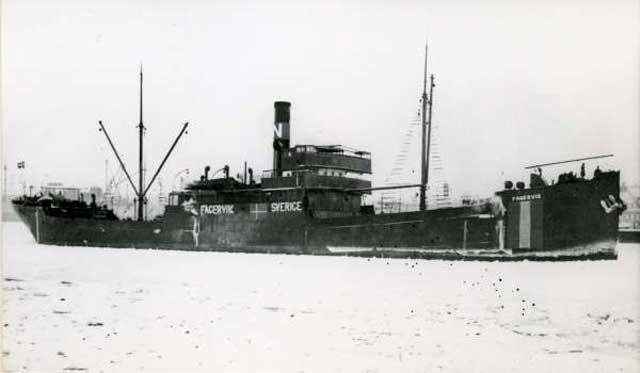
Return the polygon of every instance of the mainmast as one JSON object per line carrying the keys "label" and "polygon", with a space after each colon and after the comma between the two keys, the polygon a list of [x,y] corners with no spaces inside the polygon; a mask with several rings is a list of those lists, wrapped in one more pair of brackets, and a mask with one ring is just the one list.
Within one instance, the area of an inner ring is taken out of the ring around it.
{"label": "mainmast", "polygon": [[140,90],[139,113],[139,126],[138,124],[139,132],[139,189],[140,193],[138,196],[138,206],[137,221],[144,221],[144,202],[145,196],[141,193],[144,189],[144,182],[143,159],[143,137],[144,133],[143,116],[143,76],[142,65],[140,68]]}
{"label": "mainmast", "polygon": [[421,174],[420,193],[419,210],[422,211],[426,210],[426,190],[428,174],[428,162],[426,153],[427,141],[427,123],[426,116],[428,100],[426,91],[427,75],[428,43],[425,47],[425,57],[424,72],[422,100],[422,133],[421,156]]}
{"label": "mainmast", "polygon": [[428,185],[429,179],[429,174],[430,152],[431,145],[430,138],[431,140],[432,120],[433,94],[433,89],[435,85],[434,82],[434,76],[432,73],[430,76],[430,88],[429,97],[428,104],[429,102],[428,116],[428,120],[427,127],[428,125],[427,142],[427,146],[425,170],[425,185]]}
{"label": "mainmast", "polygon": [[[428,46],[427,44],[425,47],[425,61],[422,100],[422,136],[421,159],[421,176],[419,209],[422,211],[426,210],[426,191],[428,184],[429,172],[430,144],[431,133],[432,111],[434,80],[433,73],[430,77],[430,91],[428,95],[426,91],[427,85],[427,68]],[[428,120],[427,117],[427,105],[428,107]]]}

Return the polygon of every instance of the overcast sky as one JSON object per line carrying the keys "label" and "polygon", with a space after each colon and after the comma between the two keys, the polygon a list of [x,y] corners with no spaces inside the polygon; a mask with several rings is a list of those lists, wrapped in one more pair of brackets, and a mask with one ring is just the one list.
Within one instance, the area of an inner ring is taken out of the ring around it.
{"label": "overcast sky", "polygon": [[[409,123],[415,117],[421,91],[425,39],[429,39],[429,69],[436,77],[434,120],[437,124],[447,177],[455,193],[489,194],[502,186],[503,179],[524,180],[526,165],[610,153],[616,156],[605,165],[622,170],[624,181],[639,182],[639,30],[640,8],[636,0],[600,1],[370,1],[52,1],[6,0],[2,2],[2,116],[4,161],[15,180],[16,162],[26,161],[29,183],[62,182],[71,186],[104,185],[105,159],[109,159],[109,173],[115,172],[116,161],[96,122],[103,120],[132,174],[137,168],[138,74],[140,63],[144,64],[146,144],[149,174],[155,169],[185,120],[191,122],[189,133],[181,141],[162,175],[167,189],[180,169],[190,168],[195,178],[206,164],[215,169],[228,163],[235,174],[246,159],[255,170],[271,169],[273,100],[292,101],[292,143],[341,144],[373,152],[374,184],[381,184],[389,173]],[[579,170],[579,164],[547,171]]]}

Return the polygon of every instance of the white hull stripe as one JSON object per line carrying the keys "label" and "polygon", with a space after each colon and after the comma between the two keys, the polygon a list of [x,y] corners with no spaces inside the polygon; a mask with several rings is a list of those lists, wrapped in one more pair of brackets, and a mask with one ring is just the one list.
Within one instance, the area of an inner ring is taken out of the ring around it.
{"label": "white hull stripe", "polygon": [[531,201],[520,202],[520,208],[519,231],[519,248],[531,248]]}

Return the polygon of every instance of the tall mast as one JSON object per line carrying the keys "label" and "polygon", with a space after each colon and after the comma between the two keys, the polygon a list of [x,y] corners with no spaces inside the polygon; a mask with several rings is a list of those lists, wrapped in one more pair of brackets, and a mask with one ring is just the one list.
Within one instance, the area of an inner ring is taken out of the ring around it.
{"label": "tall mast", "polygon": [[431,145],[430,138],[431,140],[432,120],[433,94],[433,89],[435,85],[434,82],[434,76],[432,73],[430,76],[430,88],[429,97],[428,104],[429,102],[428,117],[428,121],[427,148],[425,170],[425,185],[427,185],[429,181],[429,171],[430,151]]}
{"label": "tall mast", "polygon": [[143,123],[143,73],[141,65],[140,72],[140,96],[139,119],[138,130],[139,128],[139,183],[137,189],[133,180],[127,170],[116,148],[108,134],[101,120],[99,122],[100,130],[104,133],[114,154],[126,176],[137,198],[137,216],[136,220],[143,221],[145,217],[145,197],[147,193],[180,139],[185,132],[189,124],[188,122],[184,123],[183,127],[159,166],[148,185],[144,188],[144,173],[143,140],[145,127]]}
{"label": "tall mast", "polygon": [[428,161],[426,152],[427,144],[427,118],[426,116],[428,99],[426,91],[427,77],[427,66],[428,48],[428,44],[425,44],[425,51],[424,76],[423,82],[422,105],[422,133],[421,156],[421,174],[420,193],[419,210],[422,211],[426,210],[426,187],[428,180]]}
{"label": "tall mast", "polygon": [[138,208],[137,221],[144,221],[144,192],[143,194],[144,186],[143,163],[143,136],[144,132],[143,117],[143,77],[142,64],[140,70],[140,90],[139,113],[139,126],[138,124],[139,132],[139,179]]}

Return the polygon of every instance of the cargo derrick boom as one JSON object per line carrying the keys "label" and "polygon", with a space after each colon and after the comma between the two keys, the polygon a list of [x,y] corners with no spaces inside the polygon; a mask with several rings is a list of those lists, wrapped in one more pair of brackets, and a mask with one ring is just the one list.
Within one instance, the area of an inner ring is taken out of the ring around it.
{"label": "cargo derrick boom", "polygon": [[186,131],[189,123],[185,122],[181,130],[163,159],[148,185],[144,188],[144,170],[143,165],[144,161],[143,152],[143,139],[146,128],[143,123],[143,73],[141,67],[139,76],[140,76],[139,122],[138,126],[139,132],[139,157],[138,188],[136,188],[134,183],[123,162],[114,144],[108,134],[101,120],[99,121],[100,131],[104,133],[107,140],[127,178],[136,196],[137,202],[137,221],[144,221],[144,206],[147,193],[153,184],[158,175],[180,139]]}

